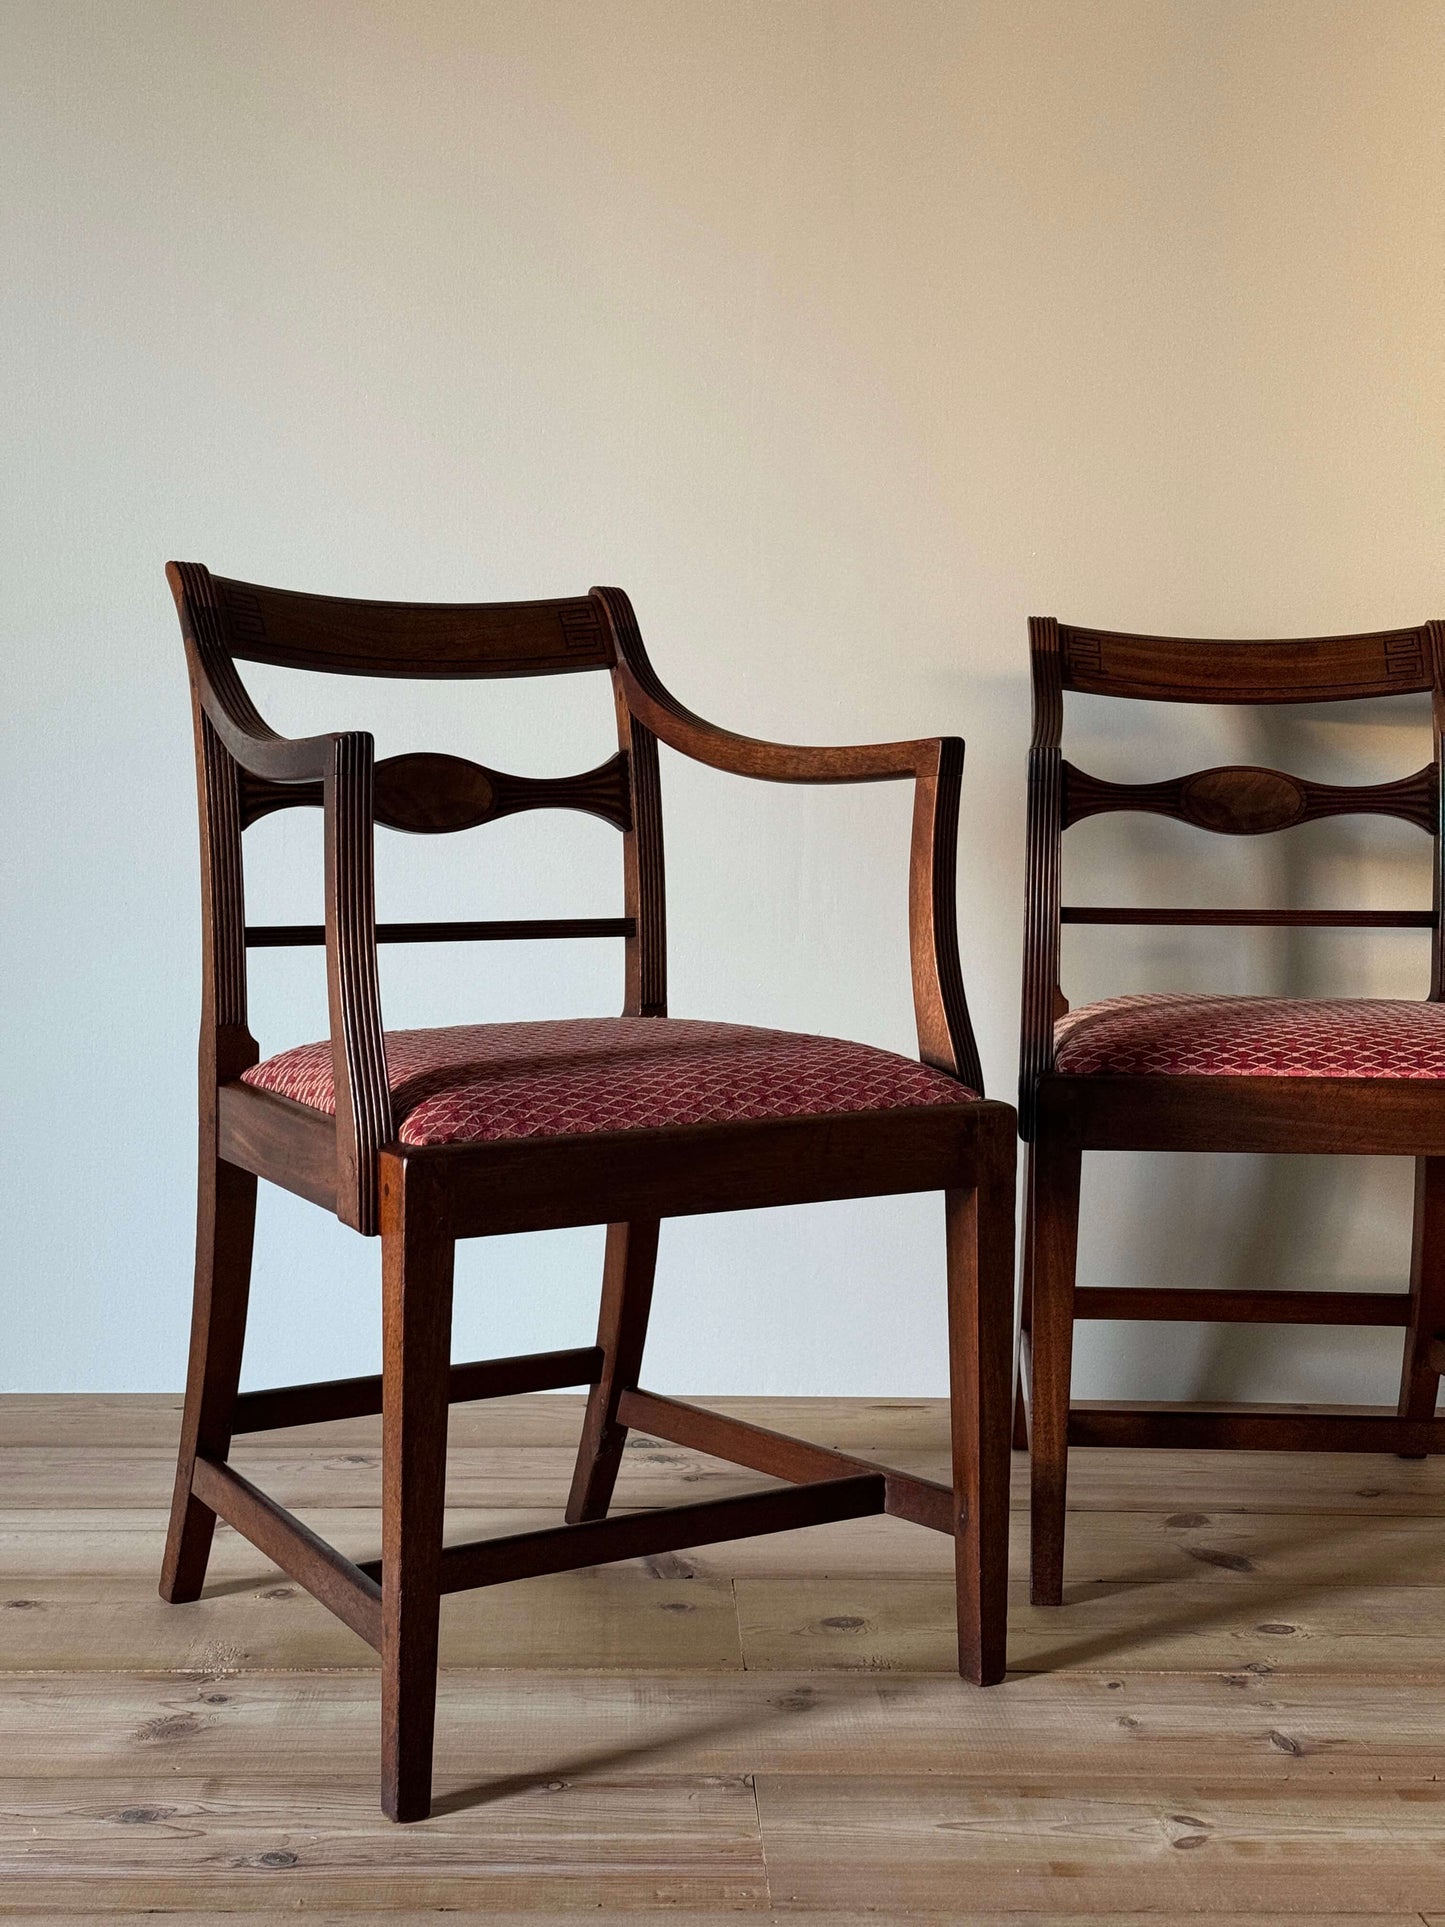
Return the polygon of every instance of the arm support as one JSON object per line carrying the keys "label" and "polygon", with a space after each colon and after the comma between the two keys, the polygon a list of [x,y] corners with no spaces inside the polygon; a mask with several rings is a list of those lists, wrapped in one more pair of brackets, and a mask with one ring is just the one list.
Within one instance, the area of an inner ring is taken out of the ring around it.
{"label": "arm support", "polygon": [[252,703],[220,634],[208,576],[179,564],[168,570],[177,599],[197,703],[226,753],[247,773],[279,783],[321,782],[323,791],[326,953],[337,1141],[337,1211],[342,1220],[368,1235],[378,1230],[377,1161],[380,1149],[395,1137],[382,1027],[375,928],[374,871],[374,742],[369,732],[334,733],[307,739],[283,739],[270,729]]}
{"label": "arm support", "polygon": [[819,747],[777,744],[723,730],[690,712],[667,691],[649,661],[629,601],[619,589],[593,590],[603,604],[616,648],[614,675],[620,697],[633,717],[663,743],[698,762],[731,774],[777,782],[829,784],[913,779],[915,785],[909,884],[910,960],[920,1059],[983,1093],[982,1074],[967,1007],[957,943],[957,837],[964,744],[958,737],[932,738],[882,745]]}

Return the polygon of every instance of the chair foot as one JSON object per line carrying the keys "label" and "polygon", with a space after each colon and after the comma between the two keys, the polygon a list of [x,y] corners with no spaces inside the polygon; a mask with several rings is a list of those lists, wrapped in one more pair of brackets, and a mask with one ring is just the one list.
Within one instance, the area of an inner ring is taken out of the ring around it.
{"label": "chair foot", "polygon": [[953,1491],[955,1512],[955,1569],[959,1673],[980,1687],[1002,1681],[1006,1670],[1010,1452],[1010,1403],[1013,1392],[1013,1276],[1015,1149],[1011,1118],[1006,1117],[998,1129],[980,1134],[974,1187],[946,1193]]}
{"label": "chair foot", "polygon": [[586,1523],[607,1517],[628,1433],[616,1417],[620,1394],[638,1384],[651,1302],[660,1228],[659,1220],[608,1225],[597,1342],[605,1354],[602,1375],[590,1394],[565,1514],[568,1523]]}
{"label": "chair foot", "polygon": [[[1405,1338],[1398,1407],[1399,1416],[1408,1419],[1431,1419],[1437,1410],[1440,1376],[1431,1361],[1438,1353],[1438,1332],[1445,1323],[1445,1158],[1417,1158],[1413,1224],[1410,1316]],[[1423,1461],[1427,1453],[1400,1453],[1398,1458]]]}
{"label": "chair foot", "polygon": [[189,1472],[187,1468],[185,1492],[177,1490],[171,1526],[168,1533],[159,1588],[161,1598],[168,1604],[190,1603],[198,1599],[203,1589],[217,1516],[189,1492]]}
{"label": "chair foot", "polygon": [[191,1489],[196,1458],[201,1451],[223,1459],[228,1454],[244,1343],[254,1232],[257,1178],[207,1154],[203,1144],[198,1190],[197,1245],[190,1357],[175,1484],[159,1589],[168,1604],[195,1601],[204,1586],[216,1515],[193,1496]]}
{"label": "chair foot", "polygon": [[1031,1486],[1031,1602],[1039,1606],[1058,1606],[1062,1601],[1068,1466],[1068,1444],[1081,1160],[1080,1147],[1058,1138],[1034,1144],[1030,1196],[1032,1258],[1030,1444]]}
{"label": "chair foot", "polygon": [[382,1661],[382,1809],[397,1822],[423,1820],[430,1814],[439,1639],[440,1579],[449,1405],[454,1243],[426,1174],[387,1152],[382,1159],[380,1190],[383,1272]]}

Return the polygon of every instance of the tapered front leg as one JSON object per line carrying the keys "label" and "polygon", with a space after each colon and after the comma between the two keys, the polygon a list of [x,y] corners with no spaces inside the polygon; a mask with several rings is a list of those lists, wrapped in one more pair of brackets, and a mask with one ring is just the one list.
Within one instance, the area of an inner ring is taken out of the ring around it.
{"label": "tapered front leg", "polygon": [[628,1431],[617,1419],[617,1404],[623,1392],[636,1387],[641,1366],[651,1302],[659,1235],[658,1220],[608,1225],[598,1343],[604,1354],[601,1378],[590,1394],[565,1516],[571,1524],[604,1518],[609,1508]]}
{"label": "tapered front leg", "polygon": [[1011,1400],[1013,1367],[1015,1147],[1012,1112],[1003,1111],[980,1121],[974,1185],[946,1193],[952,1448],[959,1673],[981,1686],[1001,1681],[1006,1669]]}
{"label": "tapered front leg", "polygon": [[[1434,1342],[1445,1330],[1445,1158],[1417,1158],[1412,1249],[1410,1318],[1406,1333],[1398,1409],[1400,1417],[1415,1420],[1435,1417],[1441,1375],[1430,1363]],[[1422,1457],[1426,1454],[1410,1454],[1401,1456]]]}
{"label": "tapered front leg", "polygon": [[160,1585],[161,1596],[172,1604],[195,1600],[203,1588],[216,1514],[192,1495],[191,1484],[198,1454],[224,1460],[228,1454],[242,1359],[253,1249],[257,1178],[216,1157],[204,1137],[198,1171],[197,1245],[189,1367],[175,1485]]}
{"label": "tapered front leg", "polygon": [[[1015,1392],[1014,1396],[1012,1446],[1016,1451],[1027,1451],[1029,1443],[1028,1391],[1031,1350],[1032,1301],[1032,1216],[1026,1207],[1024,1213],[1024,1232],[1021,1265],[1019,1327]],[[1029,1197],[1032,1187],[1032,1147],[1026,1152],[1024,1190],[1025,1201]]]}
{"label": "tapered front leg", "polygon": [[383,1450],[382,1611],[383,1809],[395,1821],[423,1820],[430,1813],[438,1652],[441,1550],[444,1512],[454,1243],[424,1162],[383,1154],[381,1180],[383,1267]]}
{"label": "tapered front leg", "polygon": [[1030,1449],[1031,1459],[1031,1599],[1036,1605],[1059,1605],[1062,1599],[1067,1480],[1067,1464],[1081,1158],[1078,1145],[1041,1135],[1033,1150],[1030,1196],[1032,1255]]}

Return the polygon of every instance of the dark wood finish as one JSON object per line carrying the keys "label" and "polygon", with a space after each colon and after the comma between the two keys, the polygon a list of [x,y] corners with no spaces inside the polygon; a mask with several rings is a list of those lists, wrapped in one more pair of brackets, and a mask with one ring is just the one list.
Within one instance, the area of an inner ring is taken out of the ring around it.
{"label": "dark wood finish", "polygon": [[1064,762],[1063,828],[1095,815],[1123,811],[1160,815],[1220,834],[1262,834],[1334,816],[1368,813],[1398,818],[1432,834],[1438,812],[1437,777],[1433,764],[1396,781],[1369,785],[1341,786],[1313,782],[1261,767],[1220,767],[1156,783],[1130,784],[1105,781]]}
{"label": "dark wood finish", "polygon": [[[1068,1445],[1428,1451],[1445,1445],[1445,1422],[1434,1418],[1445,1315],[1445,1096],[1434,1080],[1239,1076],[1069,1076],[1054,1066],[1054,1025],[1069,1007],[1060,984],[1060,930],[1066,924],[1429,929],[1432,936],[1431,999],[1445,996],[1441,743],[1445,714],[1445,624],[1294,642],[1218,643],[1119,635],[1036,619],[1030,626],[1035,725],[1030,753],[1026,923],[1021,1056],[1021,1128],[1031,1143],[1026,1301],[1014,1443],[1027,1439],[1033,1462],[1033,1598],[1052,1605],[1062,1597]],[[1418,1159],[1415,1250],[1410,1293],[1075,1289],[1081,1154],[1098,1150],[1407,1155]],[[1345,813],[1398,817],[1435,839],[1431,911],[1153,909],[1061,904],[1061,840],[1067,826],[1113,810],[1157,813],[1218,834],[1255,835]],[[1070,1409],[1073,1322],[1079,1317],[1391,1325],[1407,1335],[1398,1414],[1224,1412],[1118,1406]],[[1432,697],[1433,756],[1428,766],[1392,781],[1354,786],[1320,784],[1264,768],[1229,766],[1144,785],[1103,781],[1065,761],[1061,748],[1065,691],[1159,701],[1244,704],[1351,700],[1427,691]]]}
{"label": "dark wood finish", "polygon": [[329,1211],[336,1209],[336,1131],[334,1119],[278,1095],[236,1082],[221,1085],[216,1102],[219,1146],[223,1156],[248,1173],[264,1176]]}
{"label": "dark wood finish", "polygon": [[943,1188],[947,1178],[969,1154],[981,1123],[972,1106],[948,1106],[928,1110],[858,1112],[831,1117],[824,1129],[814,1119],[769,1119],[740,1124],[684,1126],[640,1133],[529,1140],[440,1149],[433,1154],[449,1173],[458,1236],[484,1236],[503,1232],[738,1210]]}
{"label": "dark wood finish", "polygon": [[1032,1226],[1029,1443],[1031,1472],[1031,1597],[1033,1604],[1060,1604],[1062,1583],[1078,1212],[1082,1157],[1077,1143],[1041,1134],[1032,1146],[1032,1186],[1027,1204]]}
{"label": "dark wood finish", "polygon": [[[419,943],[465,941],[575,940],[613,937],[632,938],[637,931],[633,918],[538,919],[391,923],[377,923],[375,933],[377,943]],[[274,948],[320,946],[326,942],[325,925],[247,925],[244,933],[247,948]]]}
{"label": "dark wood finish", "polygon": [[[177,1599],[199,1592],[215,1514],[228,1518],[382,1652],[384,1808],[400,1820],[429,1811],[439,1601],[444,1590],[885,1510],[956,1538],[960,1671],[983,1683],[1003,1674],[1014,1113],[985,1099],[957,954],[955,892],[962,743],[950,738],[829,750],[763,743],[715,729],[674,701],[651,668],[627,597],[613,588],[558,602],[441,608],[295,595],[170,566],[191,677],[202,826],[203,956],[200,1238],[191,1372],[164,1589]],[[974,1103],[416,1150],[397,1142],[378,989],[377,943],[621,936],[624,942],[624,1012],[662,1020],[668,1010],[659,742],[720,769],[781,782],[911,781],[910,958],[920,1058],[981,1094]],[[660,1221],[672,1216],[926,1189],[945,1191],[954,1421],[952,1486],[883,1468],[638,1390]],[[610,670],[619,753],[590,773],[543,780],[506,775],[460,757],[411,754],[376,761],[371,737],[358,731],[283,741],[261,719],[235,667],[243,660],[362,675],[461,677]],[[622,832],[623,914],[612,918],[377,924],[373,902],[375,824],[427,835],[480,826],[520,808],[590,810]],[[293,1190],[382,1242],[384,1370],[374,1376],[237,1395],[256,1178]],[[578,1382],[592,1386],[564,1527],[474,1546],[443,1548],[441,1534],[448,1403]],[[455,1239],[589,1223],[609,1225],[597,1345],[453,1367],[447,1362]],[[382,1558],[356,1567],[225,1465],[232,1434],[378,1411],[384,1416]],[[325,945],[336,1112],[329,1116],[239,1081],[260,1054],[246,1022],[247,948]],[[641,1423],[787,1481],[793,1489],[615,1519],[607,1516],[627,1427]],[[246,925],[241,858],[243,828],[293,805],[322,808],[326,857],[324,925]]]}
{"label": "dark wood finish", "polygon": [[331,672],[407,678],[468,678],[559,673],[609,667],[612,660],[607,635],[592,597],[484,605],[404,604],[300,594],[213,576],[216,598],[226,618],[232,656],[242,660]]}
{"label": "dark wood finish", "polygon": [[1282,1290],[1250,1290],[1163,1288],[1077,1288],[1074,1295],[1075,1318],[1127,1320],[1134,1319],[1195,1322],[1298,1323],[1321,1325],[1353,1325],[1400,1328],[1408,1325],[1412,1300],[1409,1293]]}
{"label": "dark wood finish", "polygon": [[882,1478],[861,1475],[813,1482],[800,1487],[749,1494],[576,1523],[444,1548],[440,1564],[443,1594],[616,1561],[873,1515],[882,1509]]}
{"label": "dark wood finish", "polygon": [[383,1324],[382,1660],[382,1806],[396,1821],[424,1818],[430,1813],[449,1388],[449,1358],[454,1243],[425,1163],[411,1173],[403,1157],[387,1151],[382,1168]]}
{"label": "dark wood finish", "polygon": [[623,1393],[619,1406],[622,1423],[667,1441],[773,1477],[801,1483],[857,1475],[880,1475],[884,1482],[882,1512],[951,1535],[956,1528],[952,1489],[929,1479],[883,1466],[685,1402],[640,1390]]}
{"label": "dark wood finish", "polygon": [[1190,1076],[1066,1076],[1056,1073],[1038,1084],[1036,1111],[1039,1131],[1063,1132],[1098,1150],[1132,1149],[1311,1154],[1445,1155],[1445,1104],[1431,1079],[1372,1079],[1305,1078]]}
{"label": "dark wood finish", "polygon": [[[621,752],[590,772],[562,778],[528,778],[504,773],[456,756],[433,753],[412,753],[384,759],[375,768],[374,822],[412,834],[454,833],[532,809],[555,808],[596,815],[624,832],[632,826],[627,761]],[[243,828],[277,811],[295,807],[323,807],[323,785],[318,782],[288,784],[242,773],[240,791]]]}
{"label": "dark wood finish", "polygon": [[[377,1414],[383,1410],[383,1378],[380,1374],[243,1393],[235,1402],[232,1435]],[[597,1384],[605,1359],[600,1347],[585,1347],[451,1365],[447,1398],[450,1404]]]}
{"label": "dark wood finish", "polygon": [[1430,692],[1435,672],[1424,627],[1334,637],[1240,642],[1140,636],[1071,626],[1059,629],[1063,689],[1135,699],[1224,704],[1302,703],[1361,699],[1389,694]]}
{"label": "dark wood finish", "polygon": [[1261,928],[1268,927],[1366,929],[1434,929],[1437,915],[1431,910],[1373,911],[1345,911],[1168,909],[1063,905],[1058,913],[1061,924],[1108,924],[1141,926]]}
{"label": "dark wood finish", "polygon": [[1031,1344],[1033,1245],[1032,1215],[1026,1204],[1032,1194],[1031,1146],[1026,1151],[1023,1192],[1025,1203],[1022,1226],[1018,1350],[1013,1415],[1012,1444],[1014,1450],[1027,1451],[1029,1444],[1029,1415],[1026,1389],[1031,1375]]}
{"label": "dark wood finish", "polygon": [[256,1177],[205,1151],[203,1126],[192,1332],[181,1441],[160,1589],[167,1602],[178,1603],[200,1597],[215,1524],[215,1511],[195,1488],[198,1458],[225,1459],[234,1427],[248,1303],[257,1191]]}
{"label": "dark wood finish", "polygon": [[377,1651],[383,1648],[382,1595],[377,1583],[229,1465],[204,1457],[195,1466],[195,1490],[205,1504],[322,1602]]}
{"label": "dark wood finish", "polygon": [[[1098,1407],[1085,1404],[1073,1407],[1069,1415],[1068,1440],[1073,1445],[1130,1447],[1136,1449],[1216,1449],[1393,1453],[1405,1456],[1422,1456],[1445,1449],[1445,1417],[1407,1422],[1385,1407],[1376,1412],[1241,1410],[1209,1410],[1141,1404]],[[1040,1599],[1034,1603],[1058,1603],[1056,1599]]]}
{"label": "dark wood finish", "polygon": [[1012,1392],[1012,1257],[1015,1227],[1015,1160],[1013,1144],[1003,1142],[999,1117],[976,1165],[973,1184],[945,1193],[948,1257],[953,1525],[960,1674],[981,1686],[1001,1681],[1006,1669],[1007,1586],[1009,1515],[1009,1448]]}
{"label": "dark wood finish", "polygon": [[628,1431],[618,1418],[622,1393],[636,1388],[642,1364],[655,1272],[660,1226],[657,1218],[633,1223],[613,1223],[608,1225],[597,1343],[605,1361],[589,1397],[566,1513],[569,1522],[577,1523],[605,1518],[612,1496]]}
{"label": "dark wood finish", "polygon": [[1402,1372],[1397,1411],[1402,1420],[1419,1421],[1433,1418],[1437,1404],[1442,1365],[1440,1345],[1445,1335],[1445,1157],[1417,1158],[1412,1243],[1411,1276]]}

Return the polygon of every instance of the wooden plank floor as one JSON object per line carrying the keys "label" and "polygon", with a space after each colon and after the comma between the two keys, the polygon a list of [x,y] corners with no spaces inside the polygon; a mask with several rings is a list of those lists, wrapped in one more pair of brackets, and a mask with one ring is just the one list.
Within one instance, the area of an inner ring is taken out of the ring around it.
{"label": "wooden plank floor", "polygon": [[[878,1518],[459,1595],[444,1603],[435,1818],[417,1828],[390,1827],[377,1809],[379,1707],[374,1655],[225,1527],[201,1603],[166,1609],[154,1591],[179,1413],[174,1398],[0,1399],[0,1915],[7,1920],[233,1922],[416,1923],[470,1915],[505,1920],[806,1918],[822,1927],[914,1918],[984,1923],[1213,1922],[1445,1927],[1445,1462],[1226,1454],[1075,1453],[1066,1606],[1046,1613],[1024,1603],[1024,1464],[1016,1463],[1012,1671],[1005,1685],[979,1694],[952,1675],[948,1541]],[[557,1520],[581,1404],[542,1397],[455,1410],[449,1471],[449,1536],[463,1538]],[[236,1463],[355,1557],[378,1551],[379,1422],[367,1419],[241,1441]],[[720,1401],[759,1421],[946,1477],[946,1416],[933,1401]],[[669,1445],[632,1440],[618,1504],[650,1507],[765,1483]]]}

